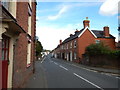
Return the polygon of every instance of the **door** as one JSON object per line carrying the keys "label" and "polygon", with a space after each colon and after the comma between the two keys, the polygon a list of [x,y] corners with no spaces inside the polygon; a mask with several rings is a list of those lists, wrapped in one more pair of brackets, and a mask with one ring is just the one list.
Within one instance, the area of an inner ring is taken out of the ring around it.
{"label": "door", "polygon": [[3,36],[2,43],[2,88],[7,88],[7,82],[8,72],[8,68],[9,54],[9,38],[5,36]]}

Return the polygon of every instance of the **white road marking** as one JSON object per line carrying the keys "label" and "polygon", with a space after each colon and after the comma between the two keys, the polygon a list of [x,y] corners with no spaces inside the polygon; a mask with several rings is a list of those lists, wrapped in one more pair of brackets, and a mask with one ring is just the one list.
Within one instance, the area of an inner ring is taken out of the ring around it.
{"label": "white road marking", "polygon": [[120,77],[115,77],[118,79],[120,79]]}
{"label": "white road marking", "polygon": [[92,70],[85,68],[77,66],[78,65],[70,64],[73,66],[83,69],[88,71],[97,72],[97,71]]}
{"label": "white road marking", "polygon": [[98,88],[102,90],[104,90],[104,89],[93,83],[84,78],[79,75],[75,73],[73,73],[74,75],[80,78],[89,83]]}
{"label": "white road marking", "polygon": [[111,77],[111,74],[106,73],[102,73],[100,74],[106,75]]}
{"label": "white road marking", "polygon": [[52,62],[54,61],[49,61]]}
{"label": "white road marking", "polygon": [[43,62],[44,61],[46,57],[45,56],[41,62],[42,64]]}
{"label": "white road marking", "polygon": [[54,64],[58,65],[58,63],[54,62]]}
{"label": "white road marking", "polygon": [[68,69],[60,65],[59,64],[60,67],[68,71]]}

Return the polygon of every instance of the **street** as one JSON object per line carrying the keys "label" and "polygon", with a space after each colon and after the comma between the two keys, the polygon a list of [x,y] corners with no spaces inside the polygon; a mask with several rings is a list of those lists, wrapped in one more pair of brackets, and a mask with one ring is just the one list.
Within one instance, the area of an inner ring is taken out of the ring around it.
{"label": "street", "polygon": [[[38,66],[40,68],[35,72],[39,72],[40,69],[42,72],[40,75],[36,76],[36,79],[34,83],[37,83],[35,84],[37,85],[32,88],[40,88],[39,84],[43,84],[44,82],[45,86],[41,88],[95,88],[99,90],[104,90],[106,88],[118,88],[119,84],[118,86],[118,81],[120,78],[116,76],[107,74],[100,73],[95,71],[92,71],[88,69],[81,67],[79,67],[74,64],[67,62],[63,60],[60,60],[55,58],[51,58],[51,55],[49,55],[45,57],[42,61],[37,61],[40,62]],[[38,77],[42,77],[41,76],[42,73],[44,74],[44,79],[40,79],[38,82],[37,79]],[[39,83],[40,81],[41,80],[41,83]],[[32,87],[31,85],[30,86]]]}

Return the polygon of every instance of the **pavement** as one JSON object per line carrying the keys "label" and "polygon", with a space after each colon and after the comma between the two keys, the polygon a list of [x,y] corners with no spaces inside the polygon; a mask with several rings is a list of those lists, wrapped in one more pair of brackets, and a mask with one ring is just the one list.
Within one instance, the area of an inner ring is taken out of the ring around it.
{"label": "pavement", "polygon": [[57,59],[60,60],[67,62],[71,64],[73,64],[79,67],[83,67],[83,68],[92,70],[103,73],[109,73],[113,75],[120,76],[120,70],[118,69],[112,69],[108,68],[110,69],[106,68],[94,67],[86,65],[76,63],[68,61],[66,61],[62,59]]}
{"label": "pavement", "polygon": [[[97,85],[95,85],[92,82],[93,86],[90,85],[91,82],[88,81],[87,83],[83,81],[77,79],[80,78],[81,78],[85,80],[85,81],[89,80],[97,84],[98,86],[100,83],[100,86],[105,87],[109,87],[107,86],[113,87],[117,87],[115,83],[117,83],[115,77],[118,77],[119,79],[120,74],[120,70],[110,69],[101,68],[93,67],[88,66],[71,62],[60,59],[53,58],[49,57],[45,57],[41,59],[43,60],[39,60],[35,62],[35,72],[33,76],[28,80],[25,86],[25,88],[51,88],[72,87],[88,87],[92,88]],[[104,75],[105,73],[108,74],[115,75],[110,77]],[[97,72],[104,73],[100,75],[99,73],[91,73],[93,72]],[[85,79],[78,75],[81,75],[87,79]],[[75,73],[71,74],[71,72],[77,72]],[[66,69],[71,70],[68,72],[66,71],[68,70]],[[62,68],[64,70],[62,70],[58,68]],[[77,78],[73,77],[76,76],[79,78]],[[55,67],[55,64],[58,64],[58,66],[56,65]],[[75,84],[73,84],[77,82],[79,83]],[[104,79],[106,79],[105,81],[104,83]],[[67,67],[67,69],[66,68],[63,67]],[[113,82],[113,83],[111,82],[112,80]],[[76,67],[71,67],[74,66]],[[81,83],[80,85],[78,84]],[[104,85],[102,84],[105,83]],[[74,74],[74,76],[72,75]],[[109,81],[109,85],[108,83]],[[73,66],[70,66],[71,65]],[[79,68],[76,68],[77,67]]]}
{"label": "pavement", "polygon": [[37,61],[35,61],[35,73],[33,75],[32,74],[30,78],[26,83],[25,88],[47,88],[47,84],[45,76],[44,70],[41,64],[41,61],[39,60]]}

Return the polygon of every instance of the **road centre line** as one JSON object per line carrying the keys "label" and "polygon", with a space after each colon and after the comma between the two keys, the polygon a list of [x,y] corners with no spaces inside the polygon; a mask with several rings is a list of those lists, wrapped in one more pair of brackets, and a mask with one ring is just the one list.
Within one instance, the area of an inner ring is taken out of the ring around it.
{"label": "road centre line", "polygon": [[60,67],[68,71],[68,69],[60,65],[59,64]]}
{"label": "road centre line", "polygon": [[104,90],[104,89],[93,83],[86,79],[75,73],[73,73],[74,75],[80,78],[94,86],[102,90]]}
{"label": "road centre line", "polygon": [[45,56],[41,62],[42,64],[43,62],[44,61],[46,57]]}

